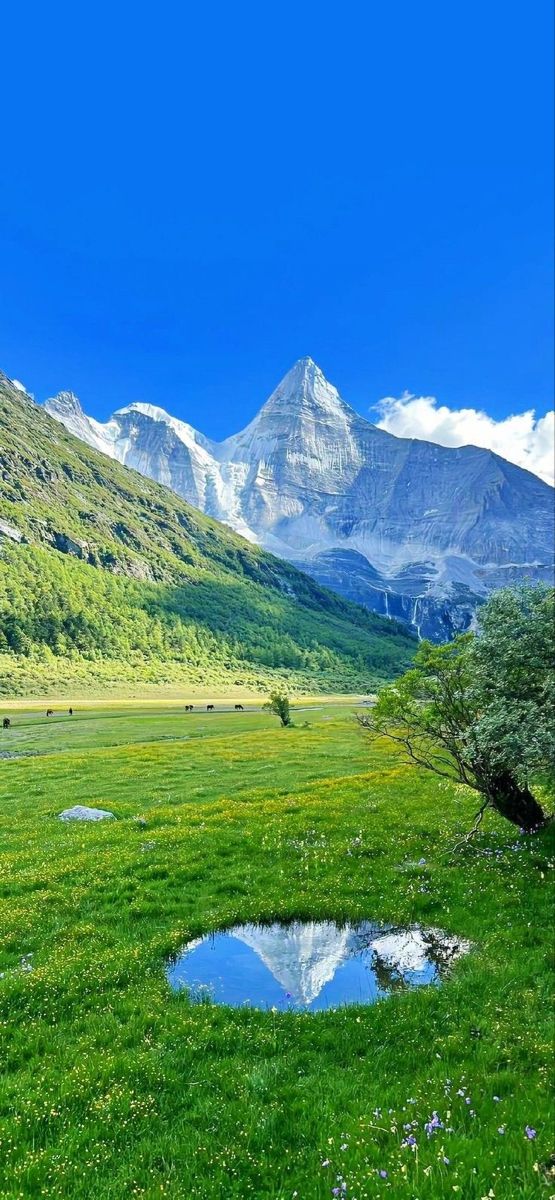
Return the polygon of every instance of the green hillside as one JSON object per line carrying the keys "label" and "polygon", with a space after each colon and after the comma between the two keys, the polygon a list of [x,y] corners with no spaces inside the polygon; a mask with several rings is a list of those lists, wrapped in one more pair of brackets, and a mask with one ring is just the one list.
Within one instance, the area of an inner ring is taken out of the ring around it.
{"label": "green hillside", "polygon": [[259,687],[283,678],[291,688],[327,691],[368,690],[407,666],[415,641],[401,628],[339,598],[294,569],[197,512],[169,490],[116,463],[81,443],[0,374],[0,690],[6,695],[39,694],[76,688],[97,690],[117,686],[139,689],[168,684]]}

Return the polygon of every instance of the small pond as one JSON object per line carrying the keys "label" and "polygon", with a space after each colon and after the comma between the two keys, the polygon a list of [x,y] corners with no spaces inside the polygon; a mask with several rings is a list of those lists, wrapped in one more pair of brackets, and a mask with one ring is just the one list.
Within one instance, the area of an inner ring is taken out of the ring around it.
{"label": "small pond", "polygon": [[469,943],[434,928],[386,926],[365,921],[355,925],[338,925],[332,922],[299,922],[265,925],[246,924],[190,941],[166,969],[167,979],[174,990],[188,989],[193,999],[234,1006],[314,1012],[350,1004],[370,1004],[394,991],[440,982],[456,959],[470,949]]}

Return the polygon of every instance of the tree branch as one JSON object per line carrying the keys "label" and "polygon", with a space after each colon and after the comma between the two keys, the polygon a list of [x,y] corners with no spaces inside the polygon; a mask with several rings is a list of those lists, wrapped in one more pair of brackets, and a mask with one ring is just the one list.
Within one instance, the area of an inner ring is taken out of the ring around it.
{"label": "tree branch", "polygon": [[[448,751],[449,757],[445,757],[436,749],[431,749],[428,755],[423,742],[428,746],[434,740],[428,729],[415,727],[411,728],[407,721],[408,728],[404,734],[400,732],[394,733],[388,724],[379,725],[374,718],[365,714],[357,714],[358,724],[373,736],[386,738],[402,748],[410,761],[453,783],[459,782],[479,792],[476,782],[471,779],[459,753],[454,747],[438,734],[436,736],[441,745]],[[415,746],[415,740],[420,743]]]}
{"label": "tree branch", "polygon": [[466,845],[477,832],[483,818],[484,812],[490,805],[490,801],[488,797],[475,815],[474,824],[471,830],[458,842],[453,847],[451,851],[452,858],[462,846]]}

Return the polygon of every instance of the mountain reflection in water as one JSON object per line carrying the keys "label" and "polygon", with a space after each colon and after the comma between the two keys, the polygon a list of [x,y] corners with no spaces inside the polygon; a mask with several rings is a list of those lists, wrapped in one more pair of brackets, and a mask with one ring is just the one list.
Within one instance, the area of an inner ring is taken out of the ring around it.
{"label": "mountain reflection in water", "polygon": [[167,968],[167,979],[174,990],[188,989],[193,999],[208,999],[215,1003],[266,1009],[317,1011],[349,1004],[369,1004],[395,990],[440,982],[454,961],[469,950],[469,943],[436,929],[418,926],[390,927],[366,921],[357,924],[340,926],[332,922],[295,922],[284,924],[238,926],[191,941]]}

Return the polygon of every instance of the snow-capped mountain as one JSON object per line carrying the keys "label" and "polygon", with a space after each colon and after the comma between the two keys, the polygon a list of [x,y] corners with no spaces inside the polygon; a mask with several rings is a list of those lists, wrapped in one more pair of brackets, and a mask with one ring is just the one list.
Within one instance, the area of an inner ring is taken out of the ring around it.
{"label": "snow-capped mountain", "polygon": [[105,425],[86,417],[74,395],[64,392],[46,403],[47,411],[89,444],[175,490],[195,506],[282,557],[293,561],[322,583],[380,613],[406,621],[420,635],[441,640],[471,625],[477,604],[493,588],[524,578],[550,578],[553,553],[553,490],[538,478],[487,450],[470,446],[455,449],[420,440],[398,438],[374,426],[349,407],[309,357],[296,362],[245,430],[217,444],[157,407],[138,402],[116,411]]}

